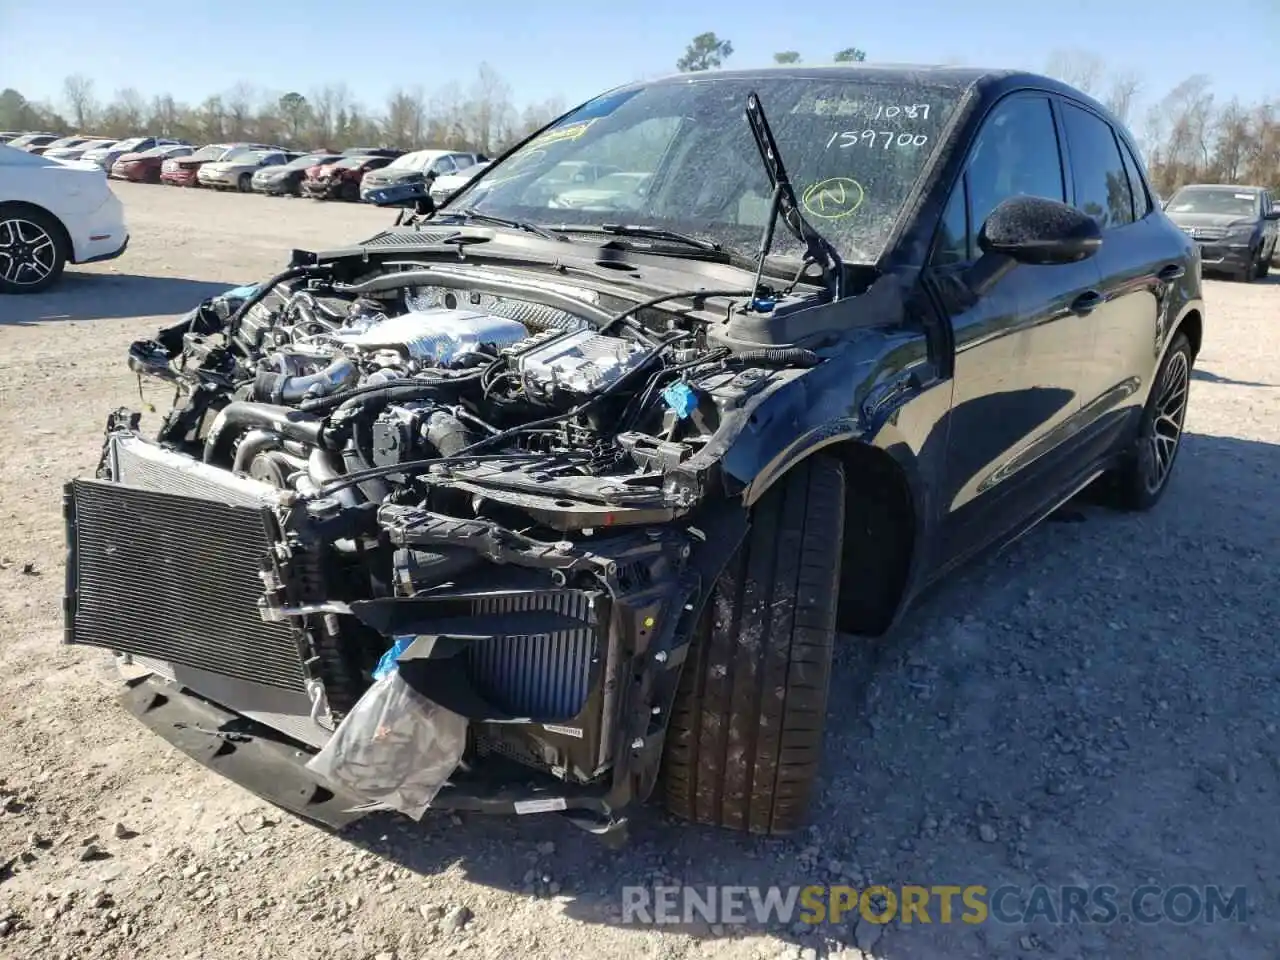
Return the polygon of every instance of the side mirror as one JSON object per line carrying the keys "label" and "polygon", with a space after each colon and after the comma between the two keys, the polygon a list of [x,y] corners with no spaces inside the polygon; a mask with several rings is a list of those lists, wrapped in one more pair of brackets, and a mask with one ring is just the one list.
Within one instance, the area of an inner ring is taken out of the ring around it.
{"label": "side mirror", "polygon": [[1280,209],[1274,209],[1264,215],[1265,220],[1273,221],[1280,220]]}
{"label": "side mirror", "polygon": [[1017,263],[1040,265],[1070,264],[1084,260],[1095,254],[1102,242],[1101,228],[1093,217],[1060,201],[1031,196],[1015,196],[1002,201],[991,213],[981,228],[977,243],[983,253],[1007,256]]}

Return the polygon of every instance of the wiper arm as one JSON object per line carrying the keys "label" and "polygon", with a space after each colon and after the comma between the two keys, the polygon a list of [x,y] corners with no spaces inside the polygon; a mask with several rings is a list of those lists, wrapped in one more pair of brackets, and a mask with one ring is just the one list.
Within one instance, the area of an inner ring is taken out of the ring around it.
{"label": "wiper arm", "polygon": [[[454,215],[481,222],[485,222],[520,230],[532,233],[545,239],[568,242],[568,238],[556,234],[534,223],[499,217],[479,212],[472,208],[466,208],[454,214]],[[445,210],[446,215],[450,212]]]}
{"label": "wiper arm", "polygon": [[748,95],[745,115],[755,140],[764,168],[774,190],[770,213],[765,229],[759,254],[760,272],[773,242],[774,227],[779,215],[791,233],[806,247],[806,260],[818,264],[822,271],[824,283],[835,300],[843,296],[844,274],[843,261],[835,247],[806,220],[802,213],[794,190],[782,161],[781,155],[757,94],[753,91]]}

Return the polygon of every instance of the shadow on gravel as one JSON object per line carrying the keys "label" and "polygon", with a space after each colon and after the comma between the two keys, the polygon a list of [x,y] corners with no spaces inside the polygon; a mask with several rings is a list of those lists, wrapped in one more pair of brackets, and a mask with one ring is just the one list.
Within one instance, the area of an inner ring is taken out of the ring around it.
{"label": "shadow on gravel", "polygon": [[206,298],[232,288],[234,284],[185,279],[118,274],[82,273],[68,271],[54,287],[43,293],[0,297],[0,325],[30,325],[46,322],[69,321],[89,321],[102,319],[159,316],[185,313]]}
{"label": "shadow on gravel", "polygon": [[[1251,906],[1280,895],[1280,873],[1261,866],[1280,841],[1280,809],[1280,750],[1264,725],[1277,719],[1273,636],[1274,572],[1280,562],[1273,487],[1280,474],[1280,445],[1188,434],[1167,497],[1149,514],[1125,515],[1079,499],[1062,514],[1076,523],[1045,523],[1003,552],[972,565],[936,589],[891,637],[876,642],[842,637],[833,680],[822,777],[808,831],[786,839],[757,838],[682,824],[649,807],[633,819],[629,845],[615,851],[556,817],[502,818],[430,815],[420,823],[379,816],[357,823],[344,835],[351,843],[425,876],[456,870],[475,884],[547,898],[547,908],[583,922],[623,926],[623,887],[682,884],[705,894],[705,886],[903,885],[1016,886],[1113,884],[1123,893],[1145,883],[1248,885]],[[664,929],[716,940],[766,928],[808,958],[855,945],[885,960],[1044,955],[1068,957],[1276,956],[1263,945],[1280,941],[1277,920],[1252,907],[1249,925],[1225,920],[1208,925],[1054,922],[1044,917],[968,925],[958,896],[951,924],[941,924],[937,898],[929,906],[930,923],[877,925],[849,912],[841,924],[809,928],[797,922],[714,926],[701,920]],[[1270,763],[1251,762],[1251,751],[1269,751]]]}
{"label": "shadow on gravel", "polygon": [[1222,385],[1253,387],[1280,387],[1280,383],[1266,383],[1236,380],[1228,377],[1224,377],[1197,366],[1191,371],[1191,378],[1194,380]]}

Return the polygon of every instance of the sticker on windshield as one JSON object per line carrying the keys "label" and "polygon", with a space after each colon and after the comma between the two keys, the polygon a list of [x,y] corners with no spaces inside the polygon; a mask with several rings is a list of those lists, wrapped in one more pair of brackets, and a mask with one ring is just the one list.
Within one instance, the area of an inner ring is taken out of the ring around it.
{"label": "sticker on windshield", "polygon": [[577,122],[553,128],[530,142],[541,146],[566,140],[576,140],[583,136],[594,122],[594,118],[585,121]]}
{"label": "sticker on windshield", "polygon": [[802,205],[808,214],[821,219],[834,220],[846,217],[854,213],[862,204],[865,194],[862,186],[858,181],[843,177],[835,177],[814,183],[804,190],[802,197]]}
{"label": "sticker on windshield", "polygon": [[1246,200],[1253,200],[1255,195],[1247,194],[1237,193],[1233,195],[1235,199]]}

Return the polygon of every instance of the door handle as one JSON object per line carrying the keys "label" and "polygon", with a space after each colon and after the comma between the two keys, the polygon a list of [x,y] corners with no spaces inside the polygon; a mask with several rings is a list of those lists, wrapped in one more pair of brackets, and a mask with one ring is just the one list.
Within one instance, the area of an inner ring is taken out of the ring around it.
{"label": "door handle", "polygon": [[1180,264],[1170,264],[1161,269],[1157,274],[1157,278],[1164,283],[1169,283],[1182,278],[1185,274],[1185,267]]}
{"label": "door handle", "polygon": [[1104,298],[1098,291],[1090,290],[1081,294],[1074,299],[1071,304],[1071,311],[1079,315],[1086,315],[1091,312],[1103,303]]}

